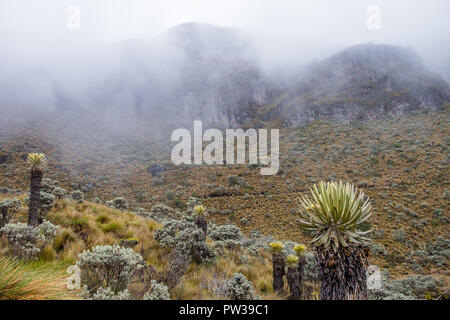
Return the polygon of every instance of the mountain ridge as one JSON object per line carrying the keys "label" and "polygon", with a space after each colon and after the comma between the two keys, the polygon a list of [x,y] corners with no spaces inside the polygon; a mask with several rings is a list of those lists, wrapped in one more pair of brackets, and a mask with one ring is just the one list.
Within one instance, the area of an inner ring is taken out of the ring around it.
{"label": "mountain ridge", "polygon": [[[346,123],[357,121],[368,121],[388,116],[400,116],[410,111],[421,109],[437,110],[442,108],[450,99],[450,85],[439,76],[428,71],[413,50],[396,46],[376,44],[366,44],[349,47],[327,58],[310,64],[288,76],[269,74],[264,71],[248,36],[235,29],[218,27],[205,24],[187,23],[170,29],[152,41],[129,40],[109,47],[89,60],[81,60],[79,67],[70,69],[63,80],[41,69],[38,74],[31,72],[22,86],[19,75],[15,75],[15,82],[8,82],[0,92],[5,109],[15,110],[22,107],[35,110],[48,110],[59,112],[72,109],[81,117],[96,113],[103,118],[103,114],[120,119],[126,116],[179,125],[192,124],[194,120],[202,120],[209,125],[218,127],[261,126],[274,121],[288,126],[300,126],[315,120],[335,120]],[[90,64],[96,64],[95,71],[89,69]],[[43,89],[37,93],[32,87]],[[22,91],[32,92],[23,96]],[[76,78],[75,86],[71,81]]]}

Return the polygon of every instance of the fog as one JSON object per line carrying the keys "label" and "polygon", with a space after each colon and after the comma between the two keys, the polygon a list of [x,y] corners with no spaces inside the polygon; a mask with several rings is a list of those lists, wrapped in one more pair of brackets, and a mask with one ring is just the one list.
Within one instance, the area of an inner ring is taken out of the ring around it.
{"label": "fog", "polygon": [[[53,111],[73,106],[104,111],[114,105],[118,109],[127,110],[130,106],[145,109],[152,105],[150,115],[167,104],[189,104],[189,100],[197,97],[172,98],[186,82],[185,75],[195,75],[197,53],[213,57],[220,54],[222,61],[205,65],[208,80],[215,79],[232,67],[222,65],[237,58],[257,64],[264,77],[276,82],[310,62],[322,59],[350,45],[370,42],[401,45],[413,48],[422,58],[426,66],[446,79],[450,79],[450,22],[447,15],[450,10],[450,3],[445,0],[422,1],[418,0],[379,1],[351,0],[338,1],[328,0],[307,1],[287,0],[192,0],[163,0],[157,1],[135,0],[124,1],[114,0],[38,0],[0,0],[0,108],[14,110],[25,109]],[[185,22],[195,22],[228,28],[233,35],[233,39],[214,30],[206,31],[197,45],[203,47],[180,51],[185,36],[178,37],[175,45],[168,30]],[[201,105],[199,112],[205,113],[206,105],[217,98],[206,95],[196,105]],[[368,20],[374,13],[374,5],[379,17],[376,28],[368,26]],[[199,88],[195,87],[190,92],[198,92]],[[241,99],[244,93],[235,94]]]}

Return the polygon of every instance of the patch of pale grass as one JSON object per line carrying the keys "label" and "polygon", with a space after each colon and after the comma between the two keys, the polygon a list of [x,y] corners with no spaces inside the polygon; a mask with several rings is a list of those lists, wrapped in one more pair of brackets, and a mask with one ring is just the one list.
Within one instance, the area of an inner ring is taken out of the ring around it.
{"label": "patch of pale grass", "polygon": [[66,286],[66,281],[69,275],[65,274],[65,266],[59,263],[47,263],[43,261],[25,261],[17,260],[3,254],[0,258],[0,300],[54,300],[79,299],[76,291],[69,291]]}

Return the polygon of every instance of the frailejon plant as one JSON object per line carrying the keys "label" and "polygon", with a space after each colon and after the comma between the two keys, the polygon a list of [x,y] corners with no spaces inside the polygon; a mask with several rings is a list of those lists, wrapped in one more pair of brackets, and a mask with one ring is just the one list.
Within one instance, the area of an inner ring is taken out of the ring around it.
{"label": "frailejon plant", "polygon": [[371,216],[371,205],[363,193],[354,188],[352,184],[340,182],[320,182],[318,186],[314,185],[311,191],[311,199],[303,196],[300,200],[300,211],[301,217],[300,222],[304,230],[310,232],[314,237],[311,243],[315,244],[316,257],[321,285],[321,298],[324,300],[367,299],[366,269],[368,264],[368,249],[367,245],[370,240],[366,235],[372,230],[362,231],[358,227]]}
{"label": "frailejon plant", "polygon": [[28,221],[28,225],[35,227],[39,224],[39,212],[41,204],[41,194],[42,175],[42,171],[46,164],[46,158],[44,154],[40,153],[32,153],[28,155],[27,161],[30,165],[30,174],[31,172],[30,181],[30,189],[29,206]]}
{"label": "frailejon plant", "polygon": [[293,250],[298,259],[297,265],[298,273],[298,281],[300,288],[300,297],[302,293],[303,279],[304,270],[306,263],[306,256],[305,258],[306,250],[306,246],[301,244],[298,244],[293,247]]}
{"label": "frailejon plant", "polygon": [[283,252],[283,247],[284,247],[283,243],[279,242],[273,242],[269,243],[269,247],[272,254],[273,274],[273,288],[275,292],[281,293],[283,289],[284,285],[283,277],[285,274],[285,256]]}
{"label": "frailejon plant", "polygon": [[290,293],[289,299],[292,300],[297,300],[300,298],[301,294],[301,287],[300,287],[298,266],[299,258],[295,255],[289,255],[286,259],[287,272],[286,275]]}
{"label": "frailejon plant", "polygon": [[204,231],[205,240],[206,240],[207,232],[206,208],[202,205],[198,205],[193,208],[193,211],[196,218],[196,223],[197,227]]}

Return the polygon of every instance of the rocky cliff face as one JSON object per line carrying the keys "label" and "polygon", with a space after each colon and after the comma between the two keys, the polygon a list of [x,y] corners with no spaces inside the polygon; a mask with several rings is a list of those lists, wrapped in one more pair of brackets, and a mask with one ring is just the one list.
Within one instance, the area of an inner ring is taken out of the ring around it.
{"label": "rocky cliff face", "polygon": [[388,115],[400,116],[409,111],[421,109],[427,109],[436,110],[442,108],[450,98],[450,92],[449,85],[438,76],[426,70],[419,58],[412,50],[393,46],[368,44],[349,48],[325,60],[307,67],[300,81],[292,85],[289,89],[289,93],[278,106],[278,115],[291,125],[301,125],[316,119],[334,119],[344,122],[375,120]]}
{"label": "rocky cliff face", "polygon": [[[193,23],[189,23],[173,28],[152,41],[128,41],[106,48],[90,61],[83,61],[67,75],[72,81],[67,83],[48,73],[35,73],[13,83],[7,77],[5,86],[0,86],[0,96],[5,108],[17,109],[19,105],[35,110],[57,111],[75,110],[78,118],[87,113],[97,112],[96,118],[107,116],[122,119],[126,116],[179,126],[189,124],[199,119],[215,127],[259,126],[271,121],[280,121],[289,126],[303,125],[316,119],[332,119],[345,122],[379,119],[387,115],[399,116],[411,110],[422,109],[440,109],[450,100],[449,84],[436,75],[426,70],[419,58],[412,50],[388,45],[361,45],[349,48],[327,59],[310,64],[301,71],[291,70],[289,78],[267,74],[257,57],[258,53],[249,38],[238,30]],[[95,64],[95,70],[88,67]],[[74,78],[78,86],[73,85]]]}
{"label": "rocky cliff face", "polygon": [[[143,82],[126,87],[125,91],[118,90],[121,96],[131,96],[135,105],[133,109],[159,120],[180,123],[191,123],[198,118],[211,125],[233,127],[245,124],[257,125],[264,122],[279,120],[289,126],[299,126],[318,119],[346,122],[375,120],[389,115],[400,116],[411,110],[424,109],[436,110],[443,107],[450,98],[449,84],[425,68],[420,59],[411,49],[387,45],[368,44],[351,47],[327,59],[308,65],[292,79],[276,79],[265,74],[254,58],[256,53],[245,37],[236,30],[196,24],[185,24],[171,30],[158,39],[159,44],[164,43],[164,52],[171,52],[156,59],[137,59],[145,63],[136,65],[133,72],[128,67],[121,71],[129,76],[124,77],[119,72],[119,78],[136,79],[135,72]],[[154,55],[154,50],[147,53],[138,48],[135,52],[129,53],[123,58],[130,60],[140,56],[144,57]],[[120,101],[120,97],[114,97],[112,104]],[[166,69],[161,72],[161,65]]]}
{"label": "rocky cliff face", "polygon": [[171,29],[150,43],[141,42],[123,43],[118,45],[120,60],[119,67],[87,94],[94,96],[97,104],[95,108],[119,110],[158,121],[180,124],[190,124],[199,119],[218,126],[236,126],[250,120],[251,116],[246,107],[268,104],[271,100],[271,94],[275,87],[274,83],[262,73],[257,64],[252,58],[254,54],[248,44],[248,40],[233,29],[223,28],[202,24],[188,23]]}

